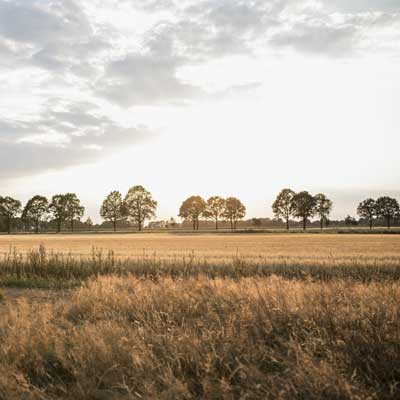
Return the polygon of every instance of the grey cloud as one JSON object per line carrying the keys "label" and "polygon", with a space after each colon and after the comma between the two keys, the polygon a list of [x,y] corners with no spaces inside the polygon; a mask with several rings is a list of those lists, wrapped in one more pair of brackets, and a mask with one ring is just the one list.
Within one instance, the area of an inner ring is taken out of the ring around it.
{"label": "grey cloud", "polygon": [[133,105],[158,104],[180,102],[186,99],[195,97],[201,93],[201,90],[180,80],[176,74],[179,63],[176,58],[165,56],[160,56],[156,54],[129,54],[125,58],[115,61],[108,65],[105,76],[101,80],[96,86],[95,92],[107,98],[114,101],[120,105],[126,107]]}
{"label": "grey cloud", "polygon": [[314,24],[306,23],[300,23],[294,25],[289,31],[277,33],[268,42],[275,46],[280,47],[288,46],[305,53],[313,53],[325,55],[327,54],[337,56],[341,56],[346,55],[354,51],[357,47],[357,38],[358,34],[357,30],[354,26],[348,25],[340,26],[330,25],[323,23]]}
{"label": "grey cloud", "polygon": [[79,4],[72,0],[65,0],[52,2],[28,0],[24,1],[3,1],[0,1],[0,34],[10,39],[26,43],[41,44],[62,40],[82,37],[91,33],[91,27],[89,21],[83,12]]}
{"label": "grey cloud", "polygon": [[328,8],[333,9],[340,12],[366,12],[370,11],[387,12],[400,12],[400,4],[398,0],[322,0],[322,4]]}
{"label": "grey cloud", "polygon": [[[144,126],[126,127],[120,125],[108,117],[101,114],[95,105],[83,102],[65,105],[63,110],[47,108],[36,120],[32,117],[18,120],[1,120],[0,125],[0,178],[20,176],[48,170],[54,170],[74,165],[91,162],[108,155],[118,150],[147,139],[152,135],[151,131]],[[48,141],[55,135],[62,138],[59,143]]]}
{"label": "grey cloud", "polygon": [[48,71],[53,74],[53,78],[64,79],[60,74],[71,73],[76,76],[85,78],[90,74],[95,74],[96,70],[91,65],[91,60],[110,48],[110,44],[105,32],[99,29],[95,32],[88,17],[84,12],[81,3],[77,0],[37,1],[33,0],[19,1],[8,1],[0,0],[0,54],[4,53],[4,41],[6,40],[19,50],[9,52],[2,57],[2,66],[6,68],[35,66]]}

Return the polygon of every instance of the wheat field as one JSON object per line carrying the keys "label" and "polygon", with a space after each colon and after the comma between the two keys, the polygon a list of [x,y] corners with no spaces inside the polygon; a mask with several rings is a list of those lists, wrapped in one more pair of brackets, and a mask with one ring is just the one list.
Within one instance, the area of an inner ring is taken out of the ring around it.
{"label": "wheat field", "polygon": [[118,235],[80,235],[0,236],[0,283],[0,400],[51,400],[160,399],[164,400],[309,399],[399,399],[400,392],[400,235],[321,235],[317,234],[225,235],[122,234]]}
{"label": "wheat field", "polygon": [[54,235],[42,235],[0,236],[0,253],[7,253],[14,248],[19,252],[25,252],[43,245],[49,250],[62,253],[69,253],[76,256],[91,254],[94,247],[105,251],[112,250],[117,257],[131,257],[154,256],[162,258],[175,258],[190,254],[196,257],[211,260],[223,260],[238,256],[251,260],[257,259],[288,258],[305,260],[310,259],[355,259],[363,258],[371,260],[378,260],[390,258],[400,260],[400,235],[322,234],[186,234],[147,234]]}

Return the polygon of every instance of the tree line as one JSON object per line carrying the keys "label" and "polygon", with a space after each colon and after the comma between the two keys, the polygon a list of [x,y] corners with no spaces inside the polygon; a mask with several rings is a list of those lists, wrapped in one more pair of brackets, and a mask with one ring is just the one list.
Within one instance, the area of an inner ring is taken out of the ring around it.
{"label": "tree line", "polygon": [[[51,221],[55,224],[57,233],[61,231],[64,226],[68,226],[72,232],[76,223],[80,222],[85,212],[85,208],[75,193],[55,194],[49,201],[45,196],[37,195],[31,198],[22,209],[21,202],[11,197],[0,197],[0,218],[3,222],[9,234],[12,230],[14,221],[19,217],[26,227],[38,233],[45,222]],[[122,222],[133,223],[141,232],[146,221],[155,217],[158,203],[153,198],[151,193],[142,186],[138,185],[130,188],[124,197],[119,191],[112,191],[105,198],[100,209],[100,217],[112,224],[114,232]],[[319,218],[320,229],[329,224],[329,217],[333,208],[333,203],[323,192],[313,195],[306,191],[301,191],[297,193],[289,188],[285,188],[279,192],[272,206],[273,215],[280,221],[284,222],[289,231],[291,218],[299,219],[305,231],[308,223],[314,217]],[[192,224],[193,230],[199,230],[199,221],[204,220],[212,221],[217,231],[221,222],[229,223],[232,230],[236,230],[238,222],[246,216],[246,208],[238,198],[234,197],[224,198],[220,196],[212,196],[206,200],[196,194],[184,200],[179,209],[179,217]],[[389,230],[394,220],[400,220],[400,210],[398,200],[385,196],[375,200],[370,198],[363,201],[358,205],[357,212],[361,219],[367,220],[371,229],[377,219],[384,219]],[[346,225],[358,224],[355,218],[348,216],[345,220]],[[93,225],[89,217],[86,223],[87,227]],[[253,218],[254,225],[262,219]]]}

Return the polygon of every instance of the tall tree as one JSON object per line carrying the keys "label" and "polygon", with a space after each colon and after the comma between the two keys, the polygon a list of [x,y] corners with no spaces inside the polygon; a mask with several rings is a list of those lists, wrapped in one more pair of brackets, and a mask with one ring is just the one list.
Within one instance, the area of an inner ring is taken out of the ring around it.
{"label": "tall tree", "polygon": [[286,222],[286,229],[289,230],[289,224],[290,216],[292,212],[292,201],[295,194],[293,190],[286,188],[281,190],[272,206],[273,212],[277,219],[284,218]]}
{"label": "tall tree", "polygon": [[49,207],[49,210],[54,220],[56,220],[57,224],[57,233],[61,232],[62,224],[64,223],[68,216],[68,211],[67,206],[68,200],[65,194],[57,194],[52,197]]}
{"label": "tall tree", "polygon": [[198,196],[191,196],[183,202],[179,210],[179,217],[180,217],[186,220],[188,219],[193,222],[193,230],[199,230],[199,219],[201,215],[203,215],[206,209],[206,203],[202,197]]}
{"label": "tall tree", "polygon": [[100,210],[100,214],[103,219],[112,222],[114,231],[114,233],[117,229],[117,223],[122,220],[126,218],[126,209],[121,193],[118,191],[112,191],[106,198],[103,202]]}
{"label": "tall tree", "polygon": [[398,215],[399,211],[399,204],[397,200],[387,196],[377,198],[376,203],[376,216],[386,219],[388,230],[391,226],[391,221]]}
{"label": "tall tree", "polygon": [[157,202],[153,199],[151,193],[142,186],[138,185],[131,188],[128,192],[125,198],[124,202],[126,207],[126,211],[129,218],[133,220],[138,226],[140,232],[145,221],[145,220],[154,217],[157,206]]}
{"label": "tall tree", "polygon": [[76,221],[80,221],[84,214],[85,210],[85,209],[81,204],[79,199],[75,193],[67,193],[66,195],[65,193],[66,203],[66,218],[70,223],[71,230],[73,233],[74,229],[74,222]]}
{"label": "tall tree", "polygon": [[376,215],[376,202],[373,198],[369,198],[363,201],[358,205],[357,212],[360,217],[363,218],[367,219],[369,222],[370,229],[372,229],[373,224],[373,220]]}
{"label": "tall tree", "polygon": [[35,229],[35,233],[39,233],[40,223],[46,221],[49,215],[49,203],[46,197],[38,195],[36,195],[27,202],[23,211],[22,216],[23,221],[28,223],[31,222],[34,224]]}
{"label": "tall tree", "polygon": [[12,229],[12,223],[13,219],[17,217],[20,214],[21,210],[21,202],[17,200],[7,196],[8,197],[0,197],[0,216],[4,218],[6,222],[7,230],[8,234],[10,234]]}
{"label": "tall tree", "polygon": [[222,217],[225,210],[226,203],[225,199],[219,196],[212,196],[207,200],[206,207],[205,211],[203,212],[204,216],[208,218],[212,218],[215,222],[215,227],[217,231],[218,229],[218,225],[219,221]]}
{"label": "tall tree", "polygon": [[331,200],[326,197],[327,196],[321,193],[320,193],[315,196],[315,210],[318,215],[320,219],[320,225],[321,231],[323,228],[323,223],[327,221],[331,211],[332,211],[333,204]]}
{"label": "tall tree", "polygon": [[246,214],[246,209],[244,205],[242,204],[240,200],[234,197],[230,197],[226,199],[226,204],[223,216],[224,216],[224,218],[230,222],[232,230],[236,230],[237,221],[243,218]]}
{"label": "tall tree", "polygon": [[311,218],[315,215],[316,211],[315,209],[316,201],[314,197],[306,191],[301,192],[296,194],[295,195],[292,200],[292,215],[297,218],[301,218],[303,222],[303,230],[306,230],[307,219]]}

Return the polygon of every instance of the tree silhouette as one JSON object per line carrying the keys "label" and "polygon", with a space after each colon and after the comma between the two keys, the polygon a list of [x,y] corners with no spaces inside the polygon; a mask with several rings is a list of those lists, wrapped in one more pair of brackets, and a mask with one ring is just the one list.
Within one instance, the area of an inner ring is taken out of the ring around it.
{"label": "tree silhouette", "polygon": [[66,195],[60,194],[58,194],[53,196],[51,202],[49,206],[49,210],[51,213],[54,219],[57,223],[57,230],[58,234],[61,231],[62,223],[64,223],[67,217],[67,200]]}
{"label": "tree silhouette", "polygon": [[218,223],[221,217],[222,217],[225,210],[226,203],[225,199],[219,196],[213,196],[208,199],[206,204],[206,208],[204,212],[203,211],[204,216],[208,218],[212,218],[215,222],[215,227],[217,231],[218,229]]}
{"label": "tree silhouette", "polygon": [[243,218],[246,214],[246,209],[244,205],[242,204],[240,200],[234,197],[228,197],[230,198],[226,199],[226,204],[223,216],[226,220],[230,222],[231,228],[232,230],[236,230],[237,221]]}
{"label": "tree silhouette", "polygon": [[5,219],[7,227],[7,231],[9,235],[11,233],[12,225],[12,220],[20,214],[21,210],[21,202],[17,200],[7,196],[8,197],[0,197],[0,216],[1,216]]}
{"label": "tree silhouette", "polygon": [[357,211],[358,215],[362,218],[368,219],[370,228],[371,230],[373,225],[373,220],[376,215],[376,202],[373,198],[368,198],[360,203],[358,206]]}
{"label": "tree silhouette", "polygon": [[332,210],[333,204],[331,200],[327,198],[324,194],[320,193],[315,196],[315,211],[318,216],[319,214],[320,220],[320,225],[321,231],[323,228],[323,223],[327,221],[330,213]]}
{"label": "tree silhouette", "polygon": [[112,191],[106,198],[103,202],[100,210],[100,214],[103,219],[112,222],[114,231],[114,233],[117,229],[117,223],[125,218],[127,212],[121,193],[118,191]]}
{"label": "tree silhouette", "polygon": [[124,201],[126,208],[126,212],[129,218],[133,220],[138,226],[140,232],[145,221],[145,220],[154,217],[157,206],[157,202],[153,199],[151,193],[142,186],[138,185],[131,188],[128,192],[126,196]]}
{"label": "tree silhouette", "polygon": [[84,214],[85,209],[82,205],[81,207],[80,201],[76,194],[74,193],[67,193],[66,195],[65,193],[66,201],[66,219],[70,221],[71,230],[73,233],[74,229],[74,221],[80,221],[80,220]]}
{"label": "tree silhouette", "polygon": [[398,215],[399,211],[399,204],[397,200],[387,196],[377,198],[375,207],[376,211],[376,216],[386,219],[388,230],[391,226],[391,221]]}
{"label": "tree silhouette", "polygon": [[39,233],[40,224],[42,221],[46,221],[49,215],[49,203],[46,197],[38,195],[36,195],[28,201],[24,208],[22,215],[22,220],[25,222],[33,222],[35,229],[35,233]]}
{"label": "tree silhouette", "polygon": [[203,215],[206,210],[206,203],[202,197],[198,196],[191,196],[183,202],[180,208],[179,213],[179,217],[180,217],[186,220],[187,218],[193,222],[193,230],[199,230],[199,219],[201,215]]}
{"label": "tree silhouette", "polygon": [[275,201],[272,206],[273,212],[277,219],[284,218],[286,222],[286,229],[289,230],[289,224],[290,216],[292,213],[292,201],[295,194],[293,190],[286,188],[281,191],[278,195]]}
{"label": "tree silhouette", "polygon": [[302,191],[302,192],[295,194],[292,200],[292,215],[297,218],[301,218],[303,222],[303,230],[306,230],[306,223],[308,218],[312,218],[316,212],[315,208],[316,204],[316,199],[310,194],[306,191]]}

